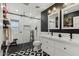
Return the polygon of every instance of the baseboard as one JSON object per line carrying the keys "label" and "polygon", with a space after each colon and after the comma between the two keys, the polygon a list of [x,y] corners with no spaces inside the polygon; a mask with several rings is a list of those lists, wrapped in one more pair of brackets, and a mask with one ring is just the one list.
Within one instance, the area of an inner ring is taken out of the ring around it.
{"label": "baseboard", "polygon": [[[26,43],[17,43],[17,45],[19,45],[26,44]],[[32,42],[27,42],[27,43],[31,43]]]}

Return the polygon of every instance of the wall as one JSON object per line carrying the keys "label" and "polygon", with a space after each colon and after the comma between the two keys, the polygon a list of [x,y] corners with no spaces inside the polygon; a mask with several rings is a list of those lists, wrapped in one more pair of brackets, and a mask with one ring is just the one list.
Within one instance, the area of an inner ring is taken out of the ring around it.
{"label": "wall", "polygon": [[0,55],[2,55],[1,50],[1,45],[3,41],[3,27],[2,24],[3,26],[2,22],[3,24],[2,19],[2,14],[1,3],[0,5]]}
{"label": "wall", "polygon": [[[40,29],[39,30],[40,26],[40,20],[28,18],[28,17],[23,17],[15,15],[9,14],[8,17],[11,21],[11,19],[18,20],[19,20],[19,25],[18,32],[14,34],[13,33],[13,38],[17,38],[18,39],[17,43],[18,41],[18,44],[25,43],[26,40],[23,40],[24,36],[23,38],[24,33],[23,35],[24,31],[24,25],[30,25],[31,26],[30,30],[34,30],[35,33],[36,33],[35,29],[36,25],[38,27],[37,34],[38,32],[39,33]],[[24,13],[25,12],[27,16],[29,16],[29,15],[32,10],[29,9],[28,6],[21,4],[16,4],[18,3],[12,4],[13,3],[9,4],[8,2],[7,7],[8,11],[12,13],[21,14],[23,15]],[[39,39],[38,36],[39,38],[39,34],[37,35],[37,38],[35,37],[35,40]],[[25,11],[30,11],[28,12]],[[35,11],[34,13],[36,13]],[[27,35],[26,33],[25,35]],[[36,34],[33,35],[35,35],[36,36]],[[16,11],[17,10],[19,11]],[[40,14],[40,16],[41,16],[41,15]],[[36,15],[36,17],[37,17],[37,16]]]}
{"label": "wall", "polygon": [[[19,20],[19,24],[17,25],[19,25],[18,30],[18,32],[13,35],[13,39],[16,38],[19,40],[17,41],[19,45],[20,44],[25,43],[27,41],[22,39],[25,37],[23,37],[24,33],[23,35],[24,31],[24,28],[23,30],[25,24],[26,25],[30,25],[31,27],[29,31],[34,30],[35,35],[34,33],[35,39],[35,40],[39,39],[40,26],[40,20],[28,18],[29,17],[23,17],[15,15],[9,14],[8,15],[9,20],[14,19],[15,20]],[[37,33],[38,34],[36,38],[36,33],[35,29],[36,25],[38,27],[37,32]],[[30,35],[29,34],[29,36],[30,36]]]}
{"label": "wall", "polygon": [[[10,21],[13,20],[21,20],[21,17],[20,16],[8,14],[8,18]],[[12,40],[13,39],[17,38],[18,40],[19,36],[18,38],[19,33],[19,29],[18,27],[18,32],[14,33],[13,32],[11,29],[12,36]],[[13,40],[10,41],[12,42]],[[19,24],[18,23],[18,25],[19,25]]]}
{"label": "wall", "polygon": [[[21,21],[21,23],[23,23],[23,25],[30,25],[31,27],[30,30],[34,30],[34,36],[35,36],[35,40],[40,39],[38,38],[39,37],[39,33],[40,33],[40,20],[37,20],[37,19],[25,18],[25,17],[23,17],[24,20]],[[36,32],[35,29],[37,25],[37,35],[36,35]],[[37,37],[36,37],[37,36]]]}

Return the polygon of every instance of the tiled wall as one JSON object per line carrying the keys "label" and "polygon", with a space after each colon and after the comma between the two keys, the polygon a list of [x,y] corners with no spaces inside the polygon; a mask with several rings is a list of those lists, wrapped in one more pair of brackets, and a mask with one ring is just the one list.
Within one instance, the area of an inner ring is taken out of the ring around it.
{"label": "tiled wall", "polygon": [[[32,30],[36,31],[35,30],[36,25],[38,29],[37,30],[37,35],[38,33],[37,38],[35,37],[35,40],[39,39],[40,26],[40,20],[28,18],[27,17],[23,17],[15,15],[9,14],[8,17],[11,21],[11,19],[18,20],[19,20],[19,24],[18,33],[15,33],[13,36],[13,38],[17,38],[18,39],[17,43],[18,41],[18,44],[25,43],[25,40],[23,40],[23,32],[24,30],[23,29],[24,25],[30,25],[31,27],[29,31]],[[35,36],[36,36],[36,32],[35,31]]]}

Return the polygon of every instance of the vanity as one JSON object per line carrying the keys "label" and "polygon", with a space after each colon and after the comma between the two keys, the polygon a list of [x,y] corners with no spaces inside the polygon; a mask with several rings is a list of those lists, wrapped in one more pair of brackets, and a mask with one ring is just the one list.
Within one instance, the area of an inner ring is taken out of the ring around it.
{"label": "vanity", "polygon": [[[58,9],[54,10],[54,12],[49,15],[48,16],[48,32],[47,33],[49,34],[40,34],[40,39],[39,39],[42,43],[42,50],[49,54],[49,55],[54,56],[79,56],[79,50],[78,52],[79,48],[79,38],[78,40],[79,37],[72,38],[74,37],[74,33],[75,34],[79,35],[79,4],[75,3],[77,4],[73,4],[73,3],[69,5],[66,7],[61,8],[63,9]],[[59,33],[56,35],[54,35],[54,31],[55,32]],[[64,32],[65,35],[63,35]]]}
{"label": "vanity", "polygon": [[64,38],[61,37],[61,38],[57,36],[43,35],[40,36],[40,40],[42,43],[42,47],[41,47],[43,51],[44,51],[50,55],[51,56],[79,56],[79,50],[78,52],[79,48],[79,42],[78,38],[76,42],[75,39],[71,39],[73,40]]}

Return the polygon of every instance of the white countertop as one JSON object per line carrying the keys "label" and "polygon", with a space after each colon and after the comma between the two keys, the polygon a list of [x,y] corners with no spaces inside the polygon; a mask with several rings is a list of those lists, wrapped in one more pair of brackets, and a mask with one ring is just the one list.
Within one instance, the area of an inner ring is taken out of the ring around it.
{"label": "white countertop", "polygon": [[72,39],[64,37],[62,38],[61,36],[61,38],[57,36],[45,35],[41,35],[40,37],[48,38],[48,39],[57,41],[61,41],[65,43],[76,44],[74,45],[79,45],[79,39]]}

